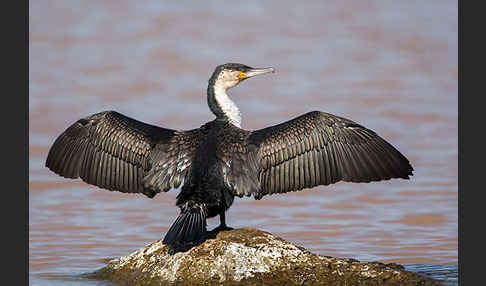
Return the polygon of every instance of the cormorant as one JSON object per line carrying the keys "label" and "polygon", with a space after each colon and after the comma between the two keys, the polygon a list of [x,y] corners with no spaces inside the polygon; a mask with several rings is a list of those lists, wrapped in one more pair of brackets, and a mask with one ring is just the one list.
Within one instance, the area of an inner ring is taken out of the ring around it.
{"label": "cormorant", "polygon": [[252,131],[242,129],[240,111],[226,92],[248,78],[272,72],[273,68],[253,68],[242,64],[229,63],[217,66],[210,79],[207,90],[207,103],[216,118],[198,128],[190,130],[175,130],[159,127],[141,122],[114,111],[104,111],[78,120],[63,132],[55,141],[49,151],[45,165],[58,175],[68,178],[80,178],[87,183],[109,190],[130,193],[141,193],[150,198],[161,192],[166,192],[183,184],[175,204],[180,208],[180,213],[162,241],[169,246],[171,252],[184,251],[207,240],[206,219],[219,215],[221,224],[214,231],[231,229],[225,224],[225,212],[232,205],[234,197],[252,196],[258,200],[266,195],[296,191],[320,185],[327,185],[341,181],[362,183],[397,178],[410,179],[413,169],[408,160],[397,150],[374,132],[348,119],[323,112],[312,111],[280,124]]}

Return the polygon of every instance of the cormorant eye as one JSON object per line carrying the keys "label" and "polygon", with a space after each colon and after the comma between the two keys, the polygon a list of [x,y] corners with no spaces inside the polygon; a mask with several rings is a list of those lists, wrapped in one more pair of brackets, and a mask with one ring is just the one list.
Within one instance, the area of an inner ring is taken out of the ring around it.
{"label": "cormorant eye", "polygon": [[245,73],[243,72],[245,72],[245,68],[241,68],[241,72]]}

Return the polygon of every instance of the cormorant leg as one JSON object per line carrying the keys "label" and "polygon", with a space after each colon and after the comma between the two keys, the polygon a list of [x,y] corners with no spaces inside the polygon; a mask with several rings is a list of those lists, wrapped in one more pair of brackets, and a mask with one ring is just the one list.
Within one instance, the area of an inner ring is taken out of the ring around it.
{"label": "cormorant leg", "polygon": [[220,227],[224,229],[233,229],[228,227],[227,226],[225,220],[225,211],[224,211],[220,213]]}
{"label": "cormorant leg", "polygon": [[233,228],[227,226],[225,220],[225,211],[223,211],[219,214],[220,216],[220,225],[211,231],[212,232],[216,232],[223,231],[232,230]]}

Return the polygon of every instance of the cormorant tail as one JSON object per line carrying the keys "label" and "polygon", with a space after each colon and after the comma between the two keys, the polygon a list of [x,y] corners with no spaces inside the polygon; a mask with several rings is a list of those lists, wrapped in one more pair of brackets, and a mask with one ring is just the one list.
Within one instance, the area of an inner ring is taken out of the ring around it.
{"label": "cormorant tail", "polygon": [[178,252],[183,252],[189,250],[189,249],[202,243],[206,240],[207,236],[206,222],[207,212],[205,204],[192,201],[187,201],[181,208],[181,213],[172,225],[164,238],[163,243],[169,246],[169,254],[174,254]]}

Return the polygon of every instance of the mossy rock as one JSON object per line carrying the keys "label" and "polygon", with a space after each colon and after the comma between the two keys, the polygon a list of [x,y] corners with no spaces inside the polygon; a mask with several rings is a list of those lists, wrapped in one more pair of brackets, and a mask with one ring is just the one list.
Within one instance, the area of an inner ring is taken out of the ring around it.
{"label": "mossy rock", "polygon": [[107,266],[89,275],[92,278],[111,281],[124,285],[275,285],[415,285],[440,285],[437,281],[406,270],[401,265],[376,262],[361,262],[352,259],[336,258],[316,255],[303,248],[286,241],[267,232],[249,228],[221,232],[217,236],[186,252],[169,255],[167,246],[163,244],[161,239],[127,256],[112,260]]}

